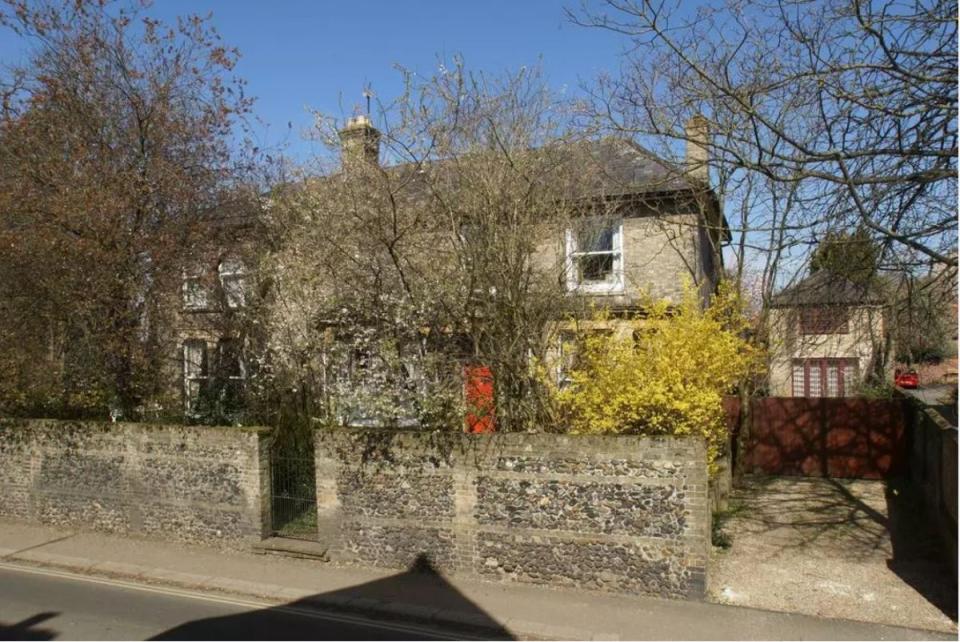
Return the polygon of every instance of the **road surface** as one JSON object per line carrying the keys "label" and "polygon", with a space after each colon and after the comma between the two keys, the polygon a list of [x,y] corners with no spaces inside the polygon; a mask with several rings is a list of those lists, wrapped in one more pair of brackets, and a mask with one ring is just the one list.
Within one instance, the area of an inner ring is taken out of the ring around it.
{"label": "road surface", "polygon": [[903,392],[918,399],[925,404],[939,412],[948,422],[955,427],[957,426],[957,415],[955,407],[949,403],[950,393],[957,387],[954,385],[922,385],[917,389],[904,389]]}
{"label": "road surface", "polygon": [[0,565],[0,639],[40,640],[63,639],[136,640],[159,639],[310,639],[369,640],[392,639],[415,640],[446,639],[443,635],[413,626],[395,625],[269,605],[244,600],[75,575],[37,569],[15,569],[9,565]]}
{"label": "road surface", "polygon": [[946,403],[946,397],[948,397],[950,392],[956,386],[944,385],[922,385],[918,389],[901,389],[905,393],[918,399],[929,405],[934,405],[942,403]]}

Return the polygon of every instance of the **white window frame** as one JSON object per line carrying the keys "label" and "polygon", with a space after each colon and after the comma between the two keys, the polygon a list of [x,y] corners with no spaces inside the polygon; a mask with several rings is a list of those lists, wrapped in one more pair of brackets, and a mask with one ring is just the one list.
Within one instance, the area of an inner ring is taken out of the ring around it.
{"label": "white window frame", "polygon": [[[239,309],[245,307],[247,295],[247,278],[248,272],[243,261],[236,257],[227,257],[221,261],[218,267],[218,272],[224,299],[224,303],[228,309]],[[237,284],[237,290],[231,290],[229,284]],[[236,299],[232,299],[232,294],[237,295]]]}
{"label": "white window frame", "polygon": [[[185,411],[188,415],[196,414],[199,400],[203,391],[203,383],[208,381],[210,377],[209,354],[209,347],[204,339],[185,339],[182,345],[184,405]],[[200,351],[200,362],[191,361],[189,352],[192,347],[198,347]],[[195,374],[191,366],[196,366]],[[206,365],[206,372],[203,371]]]}
{"label": "white window frame", "polygon": [[[621,294],[624,290],[623,257],[623,221],[621,217],[612,219],[604,219],[614,230],[612,241],[612,250],[608,251],[582,252],[577,249],[577,236],[575,228],[568,228],[565,232],[565,266],[567,291],[574,292],[596,294]],[[605,281],[589,282],[580,282],[577,266],[577,259],[586,256],[598,256],[601,255],[613,255],[611,277]],[[586,219],[591,223],[600,222],[595,219]]]}
{"label": "white window frame", "polygon": [[181,290],[182,305],[184,310],[193,311],[205,310],[209,309],[210,303],[210,293],[209,288],[205,286],[203,270],[199,267],[192,268],[183,270]]}

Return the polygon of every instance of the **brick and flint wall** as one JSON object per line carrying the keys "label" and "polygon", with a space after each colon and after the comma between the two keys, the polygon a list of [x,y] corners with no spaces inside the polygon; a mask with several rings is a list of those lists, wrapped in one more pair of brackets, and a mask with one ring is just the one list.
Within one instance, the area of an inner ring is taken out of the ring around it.
{"label": "brick and flint wall", "polygon": [[329,543],[334,561],[392,568],[408,568],[419,555],[426,554],[439,569],[493,580],[526,582],[679,598],[698,598],[704,595],[710,532],[705,447],[701,441],[689,438],[622,436],[611,437],[516,434],[475,435],[367,430],[321,430],[316,433],[318,520],[321,541]]}
{"label": "brick and flint wall", "polygon": [[228,544],[260,539],[268,526],[269,466],[266,428],[208,427],[44,420],[0,420],[0,517],[45,524],[160,537],[173,540]]}

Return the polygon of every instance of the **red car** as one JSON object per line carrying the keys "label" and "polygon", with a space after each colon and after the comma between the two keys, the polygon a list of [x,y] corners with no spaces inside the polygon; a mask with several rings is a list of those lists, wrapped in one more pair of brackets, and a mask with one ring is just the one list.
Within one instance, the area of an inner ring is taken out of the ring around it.
{"label": "red car", "polygon": [[896,386],[907,389],[916,389],[919,384],[919,376],[915,369],[904,371],[897,369],[894,374],[894,381]]}

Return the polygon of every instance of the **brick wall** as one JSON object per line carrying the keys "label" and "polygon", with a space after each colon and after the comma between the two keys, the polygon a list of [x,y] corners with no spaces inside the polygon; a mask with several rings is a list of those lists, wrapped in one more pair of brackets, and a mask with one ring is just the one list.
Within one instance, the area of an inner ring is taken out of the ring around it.
{"label": "brick wall", "polygon": [[395,568],[409,567],[420,554],[427,554],[436,566],[449,572],[469,574],[492,580],[525,582],[671,597],[698,598],[704,595],[710,529],[705,448],[700,440],[627,436],[616,437],[509,434],[480,435],[366,430],[323,430],[316,433],[318,520],[321,540],[331,544],[331,557],[340,562]]}
{"label": "brick wall", "polygon": [[267,527],[269,484],[266,430],[262,428],[233,428],[36,420],[0,420],[0,517],[61,526],[148,535],[175,540],[227,544],[260,538]]}

